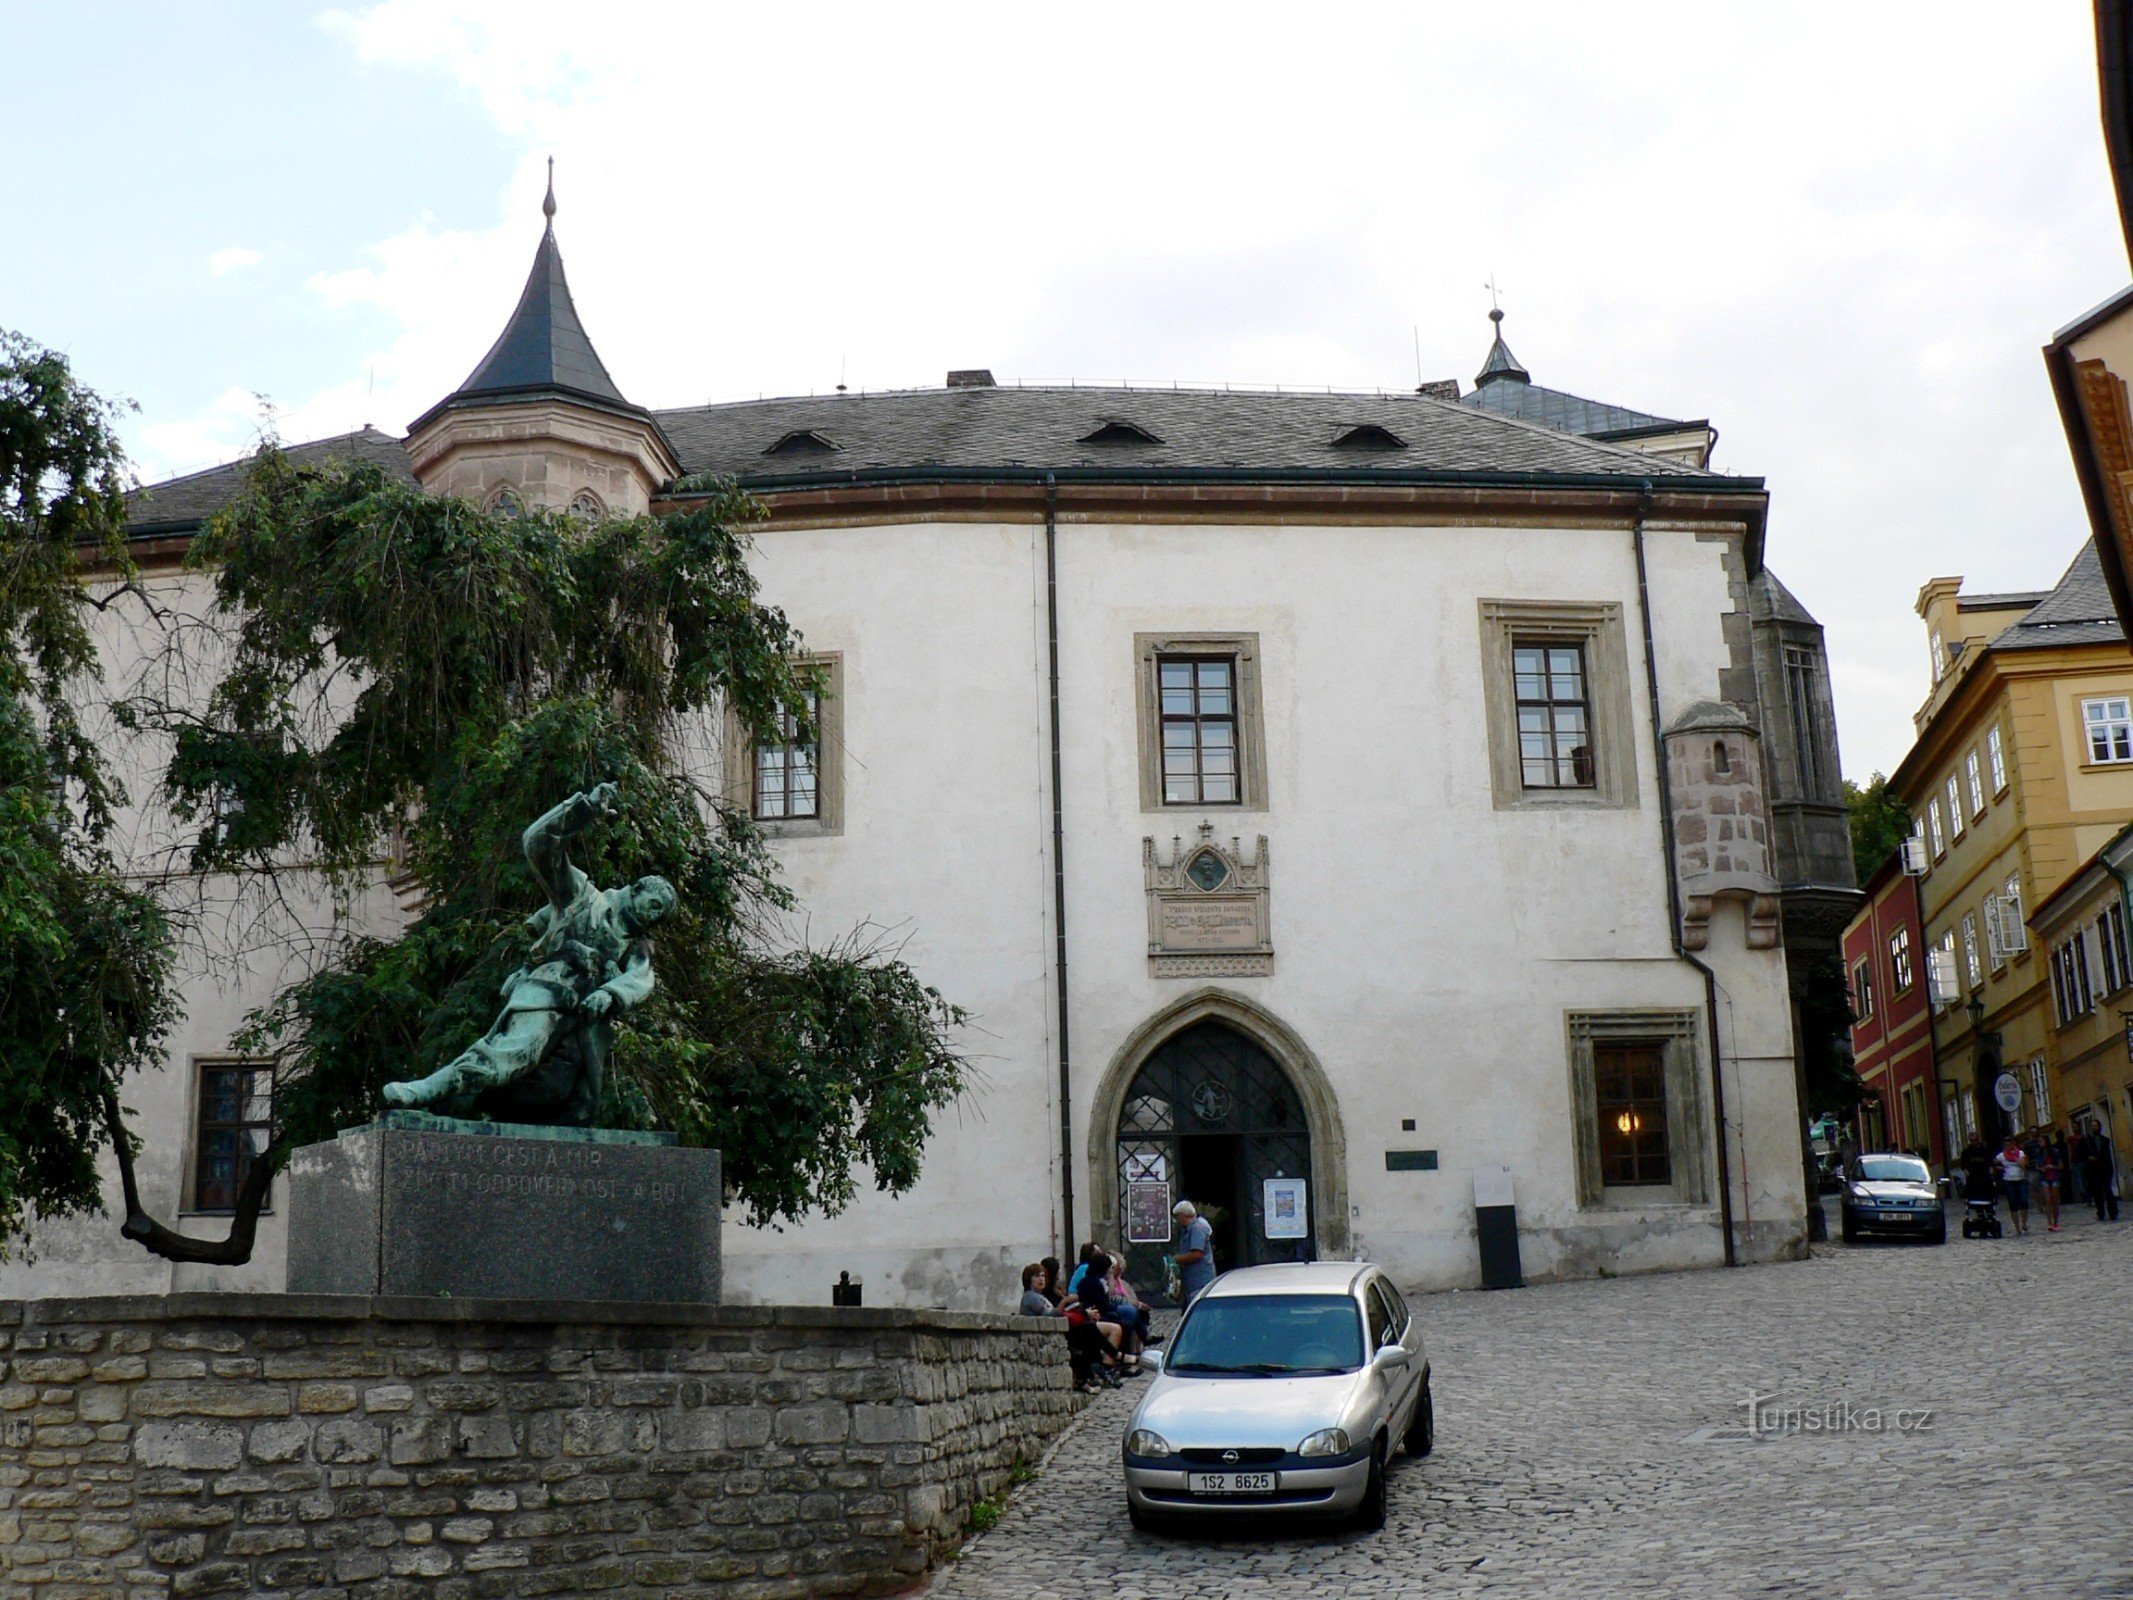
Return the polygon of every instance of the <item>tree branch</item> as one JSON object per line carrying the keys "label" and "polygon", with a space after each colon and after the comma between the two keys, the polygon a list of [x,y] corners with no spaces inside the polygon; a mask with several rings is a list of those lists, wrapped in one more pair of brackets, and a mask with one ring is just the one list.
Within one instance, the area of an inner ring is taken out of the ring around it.
{"label": "tree branch", "polygon": [[140,1199],[130,1139],[114,1087],[107,1082],[102,1090],[105,1119],[119,1164],[126,1216],[120,1232],[151,1252],[171,1261],[240,1266],[252,1258],[258,1221],[276,1172],[286,1155],[285,1147],[277,1139],[255,1157],[238,1196],[228,1236],[220,1241],[187,1236],[148,1216]]}

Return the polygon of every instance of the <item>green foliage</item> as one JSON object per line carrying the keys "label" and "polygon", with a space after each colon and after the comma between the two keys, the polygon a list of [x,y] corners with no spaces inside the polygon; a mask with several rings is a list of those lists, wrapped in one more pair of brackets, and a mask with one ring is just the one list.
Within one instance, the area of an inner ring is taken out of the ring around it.
{"label": "green foliage", "polygon": [[1901,802],[1889,793],[1887,777],[1877,771],[1863,788],[1846,778],[1841,788],[1849,814],[1850,833],[1857,882],[1864,886],[1912,830],[1912,820]]}
{"label": "green foliage", "polygon": [[821,686],[782,614],[759,603],[739,527],[755,507],[731,491],[677,517],[582,520],[537,512],[505,516],[425,494],[370,467],[304,469],[270,448],[255,463],[246,492],[196,543],[194,561],[215,571],[218,612],[235,647],[203,709],[139,708],[175,736],[166,788],[176,813],[194,823],[193,866],[271,875],[299,857],[323,872],[351,912],[397,839],[422,905],[402,933],[346,938],[332,961],[256,1015],[244,1044],[276,1057],[277,1151],[372,1117],[383,1082],[424,1074],[460,1051],[494,1019],[499,981],[525,957],[525,916],[545,899],[519,851],[523,827],[563,797],[609,779],[620,785],[617,813],[573,842],[573,859],[600,884],[658,873],[676,885],[681,904],[654,937],[655,994],[619,1023],[602,1121],[674,1128],[686,1142],[721,1147],[726,1181],[759,1223],[847,1205],[863,1165],[881,1190],[913,1184],[933,1117],[963,1090],[967,1068],[951,1041],[962,1015],[863,932],[825,949],[783,949],[775,931],[790,900],[750,819],[689,782],[683,735],[730,713],[743,728],[768,731],[784,713],[807,725],[807,695]]}
{"label": "green foliage", "polygon": [[80,713],[97,684],[89,563],[122,580],[128,574],[123,536],[124,462],[112,428],[116,408],[75,381],[63,357],[0,330],[0,1257],[33,1217],[93,1211],[101,1202],[95,1155],[105,1135],[105,1104],[128,1071],[152,1061],[175,1012],[169,981],[170,930],[157,904],[120,877],[102,842],[121,793]]}

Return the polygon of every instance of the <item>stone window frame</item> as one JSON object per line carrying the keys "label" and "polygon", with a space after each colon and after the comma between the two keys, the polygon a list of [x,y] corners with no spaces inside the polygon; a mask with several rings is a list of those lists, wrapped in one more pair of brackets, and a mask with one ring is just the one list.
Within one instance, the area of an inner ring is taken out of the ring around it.
{"label": "stone window frame", "polygon": [[[267,1073],[270,1119],[272,1114],[273,1061],[268,1058],[247,1056],[231,1052],[211,1052],[188,1055],[185,1099],[184,1143],[177,1214],[181,1217],[228,1217],[234,1214],[230,1208],[203,1208],[197,1203],[200,1172],[204,1079],[210,1069],[242,1068]],[[279,1181],[279,1177],[270,1182],[260,1215],[273,1215],[273,1192]],[[270,1141],[272,1132],[271,1122],[267,1125]]]}
{"label": "stone window frame", "polygon": [[[1578,1205],[1583,1210],[1707,1205],[1712,1195],[1710,1152],[1707,1148],[1701,1013],[1693,1009],[1628,1008],[1604,1010],[1572,1010],[1565,1013]],[[1651,1045],[1661,1050],[1667,1086],[1668,1153],[1672,1182],[1666,1185],[1609,1186],[1601,1180],[1595,1063],[1598,1044]]]}
{"label": "stone window frame", "polygon": [[[1478,602],[1493,804],[1496,810],[1632,809],[1638,805],[1637,755],[1624,610],[1619,602],[1546,601],[1484,598]],[[1514,645],[1551,642],[1583,647],[1595,780],[1591,788],[1527,789],[1523,783],[1513,665]]]}
{"label": "stone window frame", "polygon": [[[1135,633],[1134,638],[1140,808],[1143,813],[1177,814],[1188,811],[1264,813],[1269,810],[1259,634],[1255,632]],[[1156,660],[1167,655],[1230,656],[1236,661],[1234,687],[1237,721],[1239,797],[1235,802],[1165,802],[1163,788],[1160,695]]]}
{"label": "stone window frame", "polygon": [[[838,836],[844,832],[846,806],[844,716],[846,679],[843,651],[813,651],[801,658],[804,664],[824,669],[818,705],[817,816],[802,818],[754,818],[755,826],[768,838],[788,838]],[[737,715],[727,713],[724,743],[725,784],[728,798],[754,816],[755,742]]]}

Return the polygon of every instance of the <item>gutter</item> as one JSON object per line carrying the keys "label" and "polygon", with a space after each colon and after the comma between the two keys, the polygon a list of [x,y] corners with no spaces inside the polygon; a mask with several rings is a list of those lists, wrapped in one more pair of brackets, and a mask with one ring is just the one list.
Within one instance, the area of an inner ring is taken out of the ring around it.
{"label": "gutter", "polygon": [[1682,935],[1682,912],[1667,748],[1665,743],[1648,582],[1645,543],[1645,523],[1652,499],[1652,481],[1642,479],[1640,502],[1632,529],[1649,712],[1654,749],[1669,915],[1668,933],[1674,956],[1701,974],[1705,992],[1720,1205],[1725,1265],[1730,1268],[1739,1265],[1735,1239],[1722,1074],[1722,1040],[1718,1017],[1718,987],[1715,972],[1686,948]]}
{"label": "gutter", "polygon": [[[1643,485],[1646,493],[1654,492],[1650,479],[1629,479],[1618,473],[1500,472],[1389,468],[1108,466],[1023,467],[1010,465],[975,467],[912,465],[735,477],[738,486],[752,493],[840,487],[986,483],[1245,484],[1336,484],[1348,486],[1453,486],[1612,490],[1627,493]],[[1667,475],[1665,488],[1712,494],[1765,495],[1763,478],[1712,474]],[[719,476],[711,471],[686,474],[656,499],[681,498],[710,491],[687,487],[689,479]]]}
{"label": "gutter", "polygon": [[1058,1041],[1062,1227],[1061,1260],[1075,1249],[1075,1203],[1066,896],[1063,850],[1062,734],[1060,721],[1061,683],[1057,559],[1057,483],[1052,473],[1044,474],[1044,512],[1048,656],[1049,746],[1052,810],[1051,824],[1055,945],[1054,954]]}

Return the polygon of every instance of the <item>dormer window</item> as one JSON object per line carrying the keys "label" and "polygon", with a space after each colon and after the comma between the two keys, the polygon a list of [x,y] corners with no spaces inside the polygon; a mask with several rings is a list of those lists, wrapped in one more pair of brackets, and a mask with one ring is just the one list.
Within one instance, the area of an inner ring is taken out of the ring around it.
{"label": "dormer window", "polygon": [[820,432],[810,429],[789,431],[763,451],[766,456],[814,455],[838,452],[842,448]]}
{"label": "dormer window", "polygon": [[1080,443],[1106,446],[1129,445],[1158,445],[1164,442],[1157,436],[1136,424],[1122,419],[1106,419],[1096,430],[1082,437]]}
{"label": "dormer window", "polygon": [[1349,427],[1337,436],[1333,443],[1336,449],[1379,452],[1407,449],[1406,441],[1385,427],[1371,422]]}

